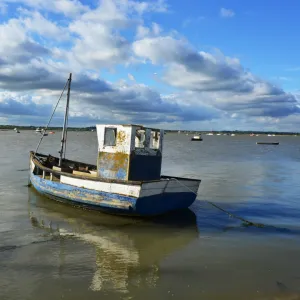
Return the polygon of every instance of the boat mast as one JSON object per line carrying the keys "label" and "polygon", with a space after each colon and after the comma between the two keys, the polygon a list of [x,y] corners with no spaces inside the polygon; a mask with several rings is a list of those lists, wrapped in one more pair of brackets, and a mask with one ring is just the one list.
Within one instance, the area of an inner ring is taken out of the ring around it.
{"label": "boat mast", "polygon": [[67,100],[65,113],[64,120],[64,124],[62,133],[61,146],[61,150],[58,152],[60,153],[59,166],[60,168],[62,165],[62,160],[64,149],[65,144],[66,140],[67,125],[69,106],[70,94],[70,90],[72,77],[72,73],[70,73],[68,81],[68,85]]}

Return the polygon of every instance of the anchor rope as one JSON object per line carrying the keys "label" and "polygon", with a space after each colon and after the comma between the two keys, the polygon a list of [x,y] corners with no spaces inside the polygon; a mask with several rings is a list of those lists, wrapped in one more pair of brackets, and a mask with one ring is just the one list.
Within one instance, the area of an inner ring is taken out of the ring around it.
{"label": "anchor rope", "polygon": [[[274,226],[272,225],[268,225],[266,224],[253,222],[246,219],[230,212],[226,210],[214,203],[210,201],[206,200],[203,200],[206,202],[217,209],[225,213],[231,217],[238,219],[243,222],[247,224],[249,226],[253,226],[258,228],[269,227],[277,229],[279,229],[279,227]],[[186,188],[190,191],[197,196],[197,193],[181,182],[177,179],[172,177],[172,179],[176,180],[177,182]],[[281,228],[282,229],[287,229],[285,228]]]}

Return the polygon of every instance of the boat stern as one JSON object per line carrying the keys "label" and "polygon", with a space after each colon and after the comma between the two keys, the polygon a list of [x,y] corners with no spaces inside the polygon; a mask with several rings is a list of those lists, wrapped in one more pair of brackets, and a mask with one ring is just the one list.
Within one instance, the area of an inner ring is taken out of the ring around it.
{"label": "boat stern", "polygon": [[196,199],[201,180],[173,177],[163,176],[160,181],[143,183],[140,196],[137,200],[135,210],[138,214],[143,215],[157,215],[166,213],[170,211],[187,208],[193,204]]}

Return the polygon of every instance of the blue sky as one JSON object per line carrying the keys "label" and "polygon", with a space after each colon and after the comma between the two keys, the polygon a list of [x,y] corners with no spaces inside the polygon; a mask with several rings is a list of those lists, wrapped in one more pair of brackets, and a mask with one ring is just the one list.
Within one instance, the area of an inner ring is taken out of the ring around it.
{"label": "blue sky", "polygon": [[[232,1],[126,0],[53,0],[51,5],[41,0],[0,0],[0,123],[13,124],[44,125],[47,120],[69,73],[73,72],[70,124],[76,126],[89,126],[98,123],[142,123],[156,127],[203,130],[239,129],[297,131],[300,125],[299,94],[300,61],[297,23],[300,1],[292,0],[287,3],[278,0],[252,1]],[[62,116],[63,105],[57,115]],[[60,116],[55,122],[61,122]]]}

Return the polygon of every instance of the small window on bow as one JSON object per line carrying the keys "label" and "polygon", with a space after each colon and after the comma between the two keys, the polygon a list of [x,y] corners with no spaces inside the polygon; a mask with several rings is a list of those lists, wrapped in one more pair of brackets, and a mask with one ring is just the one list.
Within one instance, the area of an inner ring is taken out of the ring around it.
{"label": "small window on bow", "polygon": [[104,139],[104,146],[115,146],[116,144],[117,129],[115,128],[105,128]]}

